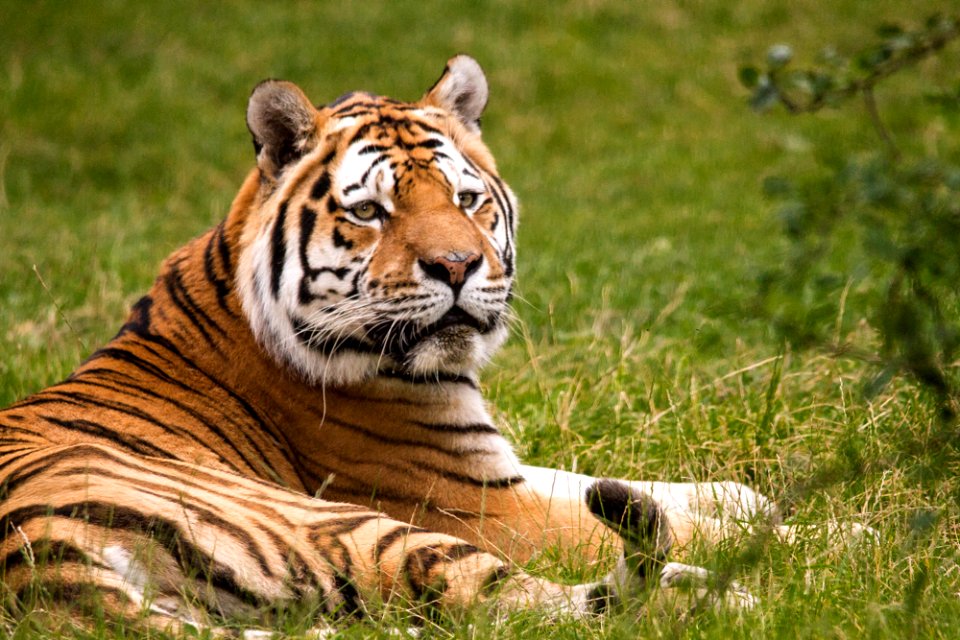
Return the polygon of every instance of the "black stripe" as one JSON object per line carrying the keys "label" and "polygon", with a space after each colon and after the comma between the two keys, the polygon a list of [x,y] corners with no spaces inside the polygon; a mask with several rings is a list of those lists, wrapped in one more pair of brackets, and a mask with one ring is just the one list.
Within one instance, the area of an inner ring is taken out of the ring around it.
{"label": "black stripe", "polygon": [[[0,422],[0,426],[5,431],[11,431],[28,434],[42,440],[44,439],[42,432],[33,428],[20,425],[13,425],[8,423]],[[41,396],[37,395],[29,396],[6,410],[8,412],[30,405],[33,400]],[[5,420],[10,419],[22,422],[24,417],[16,414],[12,415],[2,415]]]}
{"label": "black stripe", "polygon": [[[204,329],[196,322],[195,317],[201,318],[203,322],[211,327],[222,336],[227,336],[227,332],[205,311],[204,306],[197,303],[192,296],[184,281],[180,267],[181,261],[176,261],[172,266],[170,273],[174,280],[174,288],[171,292],[169,281],[169,277],[166,278],[168,291],[174,298],[174,302],[183,307],[188,307],[190,311],[189,315],[194,324],[198,324],[199,328]],[[203,335],[207,335],[206,330]],[[211,339],[211,344],[215,345]]]}
{"label": "black stripe", "polygon": [[353,249],[354,243],[343,236],[338,227],[335,226],[332,235],[332,239],[334,247],[348,250]]}
{"label": "black stripe", "polygon": [[33,445],[34,447],[38,444],[36,440],[24,440],[20,438],[12,437],[4,437],[0,436],[0,445],[20,444],[27,445]]}
{"label": "black stripe", "polygon": [[365,137],[372,128],[381,124],[376,121],[371,121],[363,124],[356,130],[347,144],[348,147],[352,146],[357,141]]}
{"label": "black stripe", "polygon": [[[376,500],[416,506],[419,510],[437,512],[442,511],[441,507],[437,506],[420,496],[407,495],[388,491],[380,487],[370,487],[368,478],[362,479],[358,476],[354,476],[342,470],[336,470],[337,483],[328,490],[339,499],[350,495],[350,502],[358,504],[366,504]],[[349,481],[358,488],[351,488],[343,486],[341,480]],[[458,519],[467,519],[472,515],[458,512]]]}
{"label": "black stripe", "polygon": [[284,231],[288,202],[284,201],[279,208],[278,214],[275,220],[272,233],[271,250],[271,291],[275,300],[279,297],[280,282],[285,260],[285,235]]}
{"label": "black stripe", "polygon": [[[374,168],[385,162],[389,160],[389,155],[383,155],[373,162],[362,175],[360,180],[360,184],[365,184],[370,175]],[[348,192],[344,189],[344,196]]]}
{"label": "black stripe", "polygon": [[[436,476],[458,483],[482,488],[495,489],[508,488],[525,482],[525,478],[521,476],[510,476],[492,479],[478,478],[446,469],[420,460],[410,460],[406,458],[398,458],[394,461],[362,459],[352,458],[342,453],[338,455],[338,461],[354,467],[373,464],[381,468],[393,470],[401,475],[412,477],[423,472],[429,475]],[[411,446],[427,448],[433,448],[421,443],[417,443]],[[383,441],[383,436],[373,436]],[[369,480],[362,484],[370,486]],[[328,417],[328,421],[335,422]],[[461,456],[453,456],[457,459]]]}
{"label": "black stripe", "polygon": [[301,305],[307,305],[318,297],[311,293],[309,286],[311,278],[313,277],[312,270],[309,265],[308,256],[308,246],[315,227],[317,217],[317,213],[308,206],[304,205],[301,210],[299,248],[299,257],[303,274],[300,281],[298,293],[298,300]]}
{"label": "black stripe", "polygon": [[347,350],[362,353],[372,353],[376,351],[374,345],[362,341],[351,336],[347,336],[325,340],[317,340],[315,331],[304,320],[291,316],[290,320],[294,334],[299,342],[306,347],[321,354],[328,356],[340,351]]}
{"label": "black stripe", "polygon": [[[420,448],[444,454],[457,460],[462,460],[466,455],[482,453],[494,453],[486,449],[472,449],[468,451],[461,447],[457,441],[453,441],[450,448],[440,444],[419,440],[390,436],[366,428],[360,425],[347,422],[327,413],[323,417],[323,421],[339,426],[365,437],[390,445]],[[488,425],[465,425],[463,428],[451,425],[438,425],[439,429],[426,428],[430,430],[445,433],[456,433],[463,434],[486,433],[499,435],[498,431]],[[411,423],[419,426],[423,423],[415,422]]]}
{"label": "black stripe", "polygon": [[230,283],[226,280],[220,277],[215,273],[214,256],[214,242],[219,240],[222,247],[223,242],[222,238],[224,223],[220,223],[215,233],[211,235],[204,249],[204,271],[208,281],[212,283],[216,292],[218,306],[225,312],[232,317],[236,317],[235,313],[228,305],[227,298],[231,290]]}
{"label": "black stripe", "polygon": [[308,538],[320,549],[331,542],[330,538],[354,532],[357,528],[369,522],[383,518],[380,514],[368,512],[345,518],[333,518],[309,524],[307,528],[309,529]]}
{"label": "black stripe", "polygon": [[350,272],[350,267],[310,267],[307,276],[314,280],[320,275],[324,273],[330,273],[339,280],[343,280]]}
{"label": "black stripe", "polygon": [[500,435],[499,429],[489,424],[484,423],[458,424],[445,424],[427,423],[420,421],[412,421],[417,426],[427,430],[448,433],[478,433],[495,434]]}
{"label": "black stripe", "polygon": [[226,224],[224,221],[218,228],[216,235],[218,252],[222,263],[221,267],[224,272],[230,276],[233,276],[233,271],[231,253],[229,245],[226,238]]}
{"label": "black stripe", "polygon": [[433,547],[416,548],[409,552],[403,568],[407,583],[412,593],[414,600],[423,600],[428,591],[431,591],[429,583],[429,572],[441,558],[440,553]]}
{"label": "black stripe", "polygon": [[504,263],[504,272],[507,277],[511,277],[515,270],[512,245],[513,213],[512,207],[509,204],[509,199],[503,189],[503,182],[494,176],[496,187],[490,190],[497,202],[499,207],[506,215],[508,222],[505,231],[506,244],[502,253],[502,259]]}
{"label": "black stripe", "polygon": [[469,543],[458,543],[447,546],[444,550],[444,559],[448,561],[458,561],[470,556],[483,553],[483,550]]}
{"label": "black stripe", "polygon": [[480,591],[482,595],[490,596],[499,588],[504,581],[512,574],[513,570],[511,566],[505,564],[498,567],[486,578],[481,586]]}
{"label": "black stripe", "polygon": [[442,383],[448,383],[463,384],[475,389],[480,390],[475,380],[469,377],[460,375],[443,372],[438,372],[426,374],[413,374],[392,369],[378,370],[378,376],[388,378],[400,380],[413,384],[422,385],[434,385]]}
{"label": "black stripe", "polygon": [[98,423],[83,419],[65,420],[47,415],[40,415],[39,418],[48,422],[69,430],[108,440],[118,446],[138,454],[163,458],[175,458],[171,454],[147,441],[139,437],[118,432]]}
{"label": "black stripe", "polygon": [[338,572],[334,574],[334,586],[342,600],[332,613],[338,618],[347,617],[363,617],[363,608],[361,604],[361,598],[356,586],[350,578]]}
{"label": "black stripe", "polygon": [[400,525],[389,532],[378,536],[374,551],[374,558],[375,562],[379,562],[384,552],[391,546],[402,538],[414,532],[422,532],[424,530],[412,525]]}
{"label": "black stripe", "polygon": [[[326,106],[331,109],[335,109],[343,104],[343,103],[357,95],[357,92],[349,92],[342,95],[337,98]],[[349,107],[352,108],[352,105]]]}
{"label": "black stripe", "polygon": [[[3,486],[7,496],[11,495],[20,486],[40,474],[46,471],[59,462],[73,458],[86,457],[96,459],[105,458],[113,462],[117,459],[107,455],[99,448],[93,445],[81,444],[42,455],[35,459],[26,462],[12,471],[3,481]],[[21,456],[17,461],[23,461]],[[4,533],[0,529],[0,534]]]}
{"label": "black stripe", "polygon": [[416,127],[424,131],[440,135],[444,135],[440,129],[429,124],[421,120],[405,119],[405,120],[397,122],[405,124],[409,127]]}
{"label": "black stripe", "polygon": [[[7,445],[0,450],[0,457],[9,458],[0,464],[0,470],[2,470],[6,465],[14,460],[22,458],[24,453],[37,450],[36,443],[32,443],[28,444],[21,442],[22,446],[18,447],[14,447],[11,445]],[[22,455],[14,455],[19,453]]]}
{"label": "black stripe", "polygon": [[391,146],[387,145],[369,144],[360,149],[357,153],[359,155],[363,155],[385,151],[391,150]]}
{"label": "black stripe", "polygon": [[319,200],[326,196],[330,188],[331,184],[330,176],[327,171],[324,171],[314,183],[312,187],[310,195],[312,199]]}
{"label": "black stripe", "polygon": [[[150,333],[151,317],[151,311],[153,304],[153,300],[151,296],[147,295],[141,298],[134,304],[126,321],[122,326],[115,337],[119,337],[130,331],[136,335],[144,335]],[[96,357],[96,352],[87,359],[88,361]]]}
{"label": "black stripe", "polygon": [[82,564],[88,567],[103,567],[101,563],[94,562],[82,549],[67,541],[42,539],[30,541],[30,549],[33,555],[31,559],[25,549],[19,547],[7,553],[0,561],[0,571],[8,572],[20,566],[29,565],[33,567],[38,566],[59,566],[65,563]]}
{"label": "black stripe", "polygon": [[186,316],[190,323],[200,331],[206,341],[217,353],[221,353],[219,346],[204,325],[209,326],[222,336],[227,336],[226,331],[207,314],[203,307],[197,304],[188,291],[184,283],[178,263],[174,263],[163,279],[166,290],[173,304]]}
{"label": "black stripe", "polygon": [[[112,347],[108,346],[98,350],[87,360],[86,364],[102,359],[116,360],[127,364],[152,377],[189,391],[195,392],[192,388],[174,378],[158,365],[143,358],[124,347],[116,346]],[[73,375],[71,381],[82,375],[87,370],[85,369]],[[180,354],[177,350],[171,349],[172,353],[179,358]],[[141,339],[152,337],[147,335],[140,335]],[[164,359],[166,363],[174,364],[171,360]],[[137,348],[143,345],[139,342]],[[160,358],[159,354],[153,353],[152,353]],[[170,368],[175,370],[175,366]]]}
{"label": "black stripe", "polygon": [[471,478],[471,483],[475,483],[480,486],[497,489],[511,487],[525,482],[525,478],[522,476],[513,476],[490,480],[486,479],[478,481]]}
{"label": "black stripe", "polygon": [[415,599],[420,600],[426,596],[433,597],[439,596],[445,591],[446,585],[442,576],[435,582],[430,582],[430,574],[438,563],[451,564],[471,555],[482,553],[481,549],[466,543],[446,546],[441,545],[437,546],[432,545],[415,549],[409,552],[405,567],[405,572],[407,580]]}

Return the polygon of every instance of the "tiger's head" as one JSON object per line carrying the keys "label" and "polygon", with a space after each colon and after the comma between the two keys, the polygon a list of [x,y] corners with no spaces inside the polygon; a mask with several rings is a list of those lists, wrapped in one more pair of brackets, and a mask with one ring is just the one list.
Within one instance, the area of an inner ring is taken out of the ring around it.
{"label": "tiger's head", "polygon": [[328,105],[315,107],[296,85],[268,79],[253,90],[246,115],[257,156],[256,180],[248,179],[247,214],[237,275],[242,305],[255,336],[274,358],[313,383],[346,384],[364,380],[383,370],[419,377],[470,375],[489,358],[505,338],[514,273],[516,200],[498,176],[493,158],[480,136],[480,117],[488,98],[487,81],[477,61],[462,55],[450,59],[440,79],[419,101],[410,103],[361,92],[347,94]]}

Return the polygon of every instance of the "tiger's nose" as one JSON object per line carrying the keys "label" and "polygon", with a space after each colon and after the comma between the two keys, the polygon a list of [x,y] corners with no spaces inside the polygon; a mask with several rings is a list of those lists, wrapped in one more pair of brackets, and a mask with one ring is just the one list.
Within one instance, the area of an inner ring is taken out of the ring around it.
{"label": "tiger's nose", "polygon": [[476,253],[458,252],[450,252],[444,256],[440,256],[429,260],[419,259],[420,266],[427,275],[432,278],[448,284],[456,290],[460,289],[470,275],[478,269],[482,262],[482,256]]}

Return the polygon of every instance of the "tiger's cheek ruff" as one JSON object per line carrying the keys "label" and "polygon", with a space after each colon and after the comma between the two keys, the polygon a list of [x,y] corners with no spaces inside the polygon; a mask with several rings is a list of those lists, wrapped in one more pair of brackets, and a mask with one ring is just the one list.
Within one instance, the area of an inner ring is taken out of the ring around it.
{"label": "tiger's cheek ruff", "polygon": [[[261,209],[277,208],[274,218],[258,222],[251,220],[245,249],[241,252],[238,274],[241,303],[253,333],[271,357],[310,383],[350,384],[370,378],[376,373],[381,354],[364,339],[360,312],[353,318],[336,304],[358,296],[357,282],[365,270],[367,261],[354,243],[343,241],[327,211],[315,212],[326,203],[307,200],[296,188],[273,195]],[[311,181],[293,176],[289,181],[295,186],[306,184],[309,191]],[[311,165],[320,160],[307,157],[303,174],[312,174]]]}

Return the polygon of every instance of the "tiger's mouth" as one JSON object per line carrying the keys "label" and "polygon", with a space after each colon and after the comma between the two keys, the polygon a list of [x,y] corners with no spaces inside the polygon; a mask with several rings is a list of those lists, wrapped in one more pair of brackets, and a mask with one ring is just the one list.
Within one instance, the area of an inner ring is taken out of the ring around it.
{"label": "tiger's mouth", "polygon": [[368,332],[369,337],[382,346],[385,352],[397,356],[402,360],[412,349],[425,340],[434,337],[461,334],[468,332],[485,333],[493,328],[492,324],[482,321],[455,304],[442,316],[434,322],[427,325],[419,326],[412,324],[406,324],[399,328],[391,323],[375,327]]}
{"label": "tiger's mouth", "polygon": [[473,328],[481,332],[485,329],[484,325],[476,318],[455,304],[438,320],[420,330],[421,335],[421,339],[429,336],[449,327],[461,325]]}

